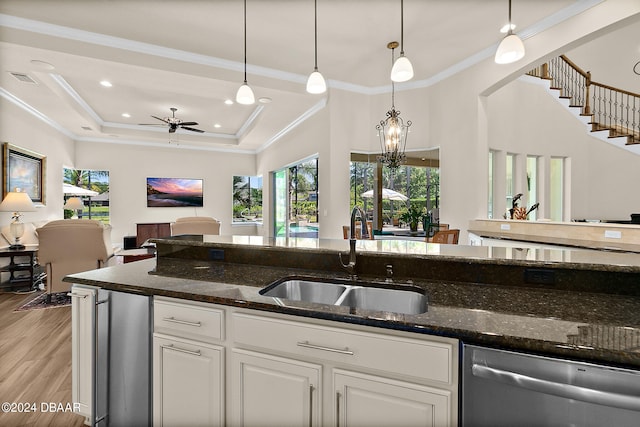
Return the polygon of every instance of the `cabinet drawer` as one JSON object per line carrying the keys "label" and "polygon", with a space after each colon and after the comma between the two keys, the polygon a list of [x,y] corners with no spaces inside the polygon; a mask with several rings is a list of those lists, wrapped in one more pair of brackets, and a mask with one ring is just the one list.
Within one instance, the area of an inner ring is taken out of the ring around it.
{"label": "cabinet drawer", "polygon": [[426,339],[415,339],[381,333],[372,333],[288,320],[256,316],[244,313],[233,313],[234,338],[237,344],[331,361],[433,381],[444,384],[452,385],[456,353],[456,342],[439,342]]}
{"label": "cabinet drawer", "polygon": [[207,342],[212,342],[224,340],[224,311],[204,305],[192,304],[161,299],[154,299],[154,332]]}

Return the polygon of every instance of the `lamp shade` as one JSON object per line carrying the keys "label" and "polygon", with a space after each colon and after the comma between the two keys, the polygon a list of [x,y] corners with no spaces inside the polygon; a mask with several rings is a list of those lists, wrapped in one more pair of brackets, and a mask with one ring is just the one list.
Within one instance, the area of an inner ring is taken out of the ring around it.
{"label": "lamp shade", "polygon": [[64,206],[64,209],[77,210],[83,209],[84,205],[81,199],[77,197],[72,197],[67,200],[67,201]]}
{"label": "lamp shade", "polygon": [[255,97],[253,92],[249,85],[245,82],[238,90],[236,96],[236,101],[240,104],[246,105],[250,105],[255,103]]}
{"label": "lamp shade", "polygon": [[316,71],[312,72],[309,77],[307,83],[306,89],[308,93],[315,94],[320,94],[326,92],[327,86],[326,88],[326,83],[324,78],[320,72],[316,70]]}
{"label": "lamp shade", "polygon": [[402,55],[394,62],[391,72],[391,80],[395,82],[404,82],[409,80],[413,78],[414,74],[413,68],[411,62],[406,56]]}
{"label": "lamp shade", "polygon": [[21,192],[15,191],[17,192],[9,192],[5,197],[0,205],[0,211],[7,212],[21,212],[36,211],[35,206],[27,193]]}
{"label": "lamp shade", "polygon": [[495,62],[498,64],[507,64],[515,62],[524,57],[525,53],[524,45],[521,39],[515,34],[509,33],[502,41],[498,47],[495,56]]}

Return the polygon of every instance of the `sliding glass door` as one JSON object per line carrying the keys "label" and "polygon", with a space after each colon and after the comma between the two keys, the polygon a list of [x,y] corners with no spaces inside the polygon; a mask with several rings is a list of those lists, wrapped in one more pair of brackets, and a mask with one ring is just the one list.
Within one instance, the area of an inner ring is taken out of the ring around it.
{"label": "sliding glass door", "polygon": [[317,238],[319,230],[318,199],[318,158],[312,158],[273,173],[274,205],[273,235],[277,237],[306,237]]}

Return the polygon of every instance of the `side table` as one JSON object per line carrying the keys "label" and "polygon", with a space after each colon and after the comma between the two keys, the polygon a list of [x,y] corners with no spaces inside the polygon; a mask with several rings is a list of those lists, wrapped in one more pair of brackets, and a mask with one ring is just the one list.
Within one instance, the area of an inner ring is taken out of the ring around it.
{"label": "side table", "polygon": [[[28,247],[23,249],[7,249],[9,248],[0,249],[0,257],[5,258],[10,258],[9,264],[0,267],[0,272],[9,273],[9,278],[0,282],[0,288],[11,288],[28,287],[32,289],[36,287],[39,281],[43,279],[44,272],[37,264],[36,254],[38,249],[34,247]],[[24,272],[29,274],[16,274],[20,272]]]}

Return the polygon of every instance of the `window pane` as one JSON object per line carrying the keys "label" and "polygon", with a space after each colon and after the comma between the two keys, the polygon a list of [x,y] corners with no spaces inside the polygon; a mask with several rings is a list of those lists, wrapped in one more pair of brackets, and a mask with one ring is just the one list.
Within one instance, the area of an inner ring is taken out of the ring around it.
{"label": "window pane", "polygon": [[563,221],[563,198],[564,176],[564,158],[550,158],[550,196],[549,205],[550,219],[554,221]]}
{"label": "window pane", "polygon": [[506,169],[505,167],[506,174],[506,185],[505,189],[506,193],[506,206],[511,208],[513,203],[514,189],[514,154],[506,154]]}
{"label": "window pane", "polygon": [[[538,176],[537,174],[538,158],[534,156],[527,156],[527,200],[528,208],[534,205],[537,201],[537,194]],[[537,209],[528,215],[528,219],[533,220],[537,219]]]}
{"label": "window pane", "polygon": [[237,224],[249,222],[262,222],[262,177],[254,176],[233,176],[233,208],[232,223]]}

